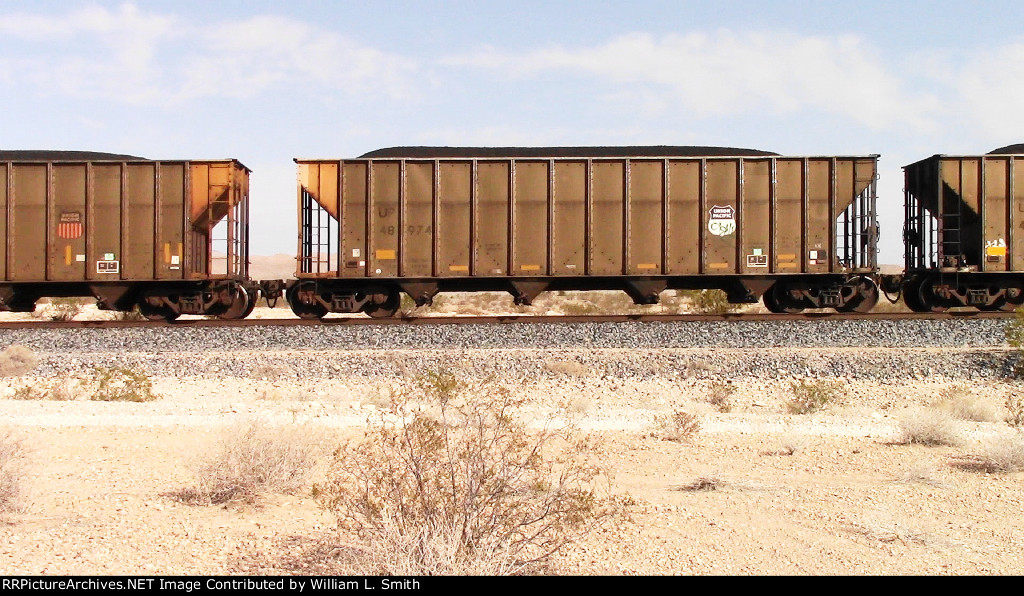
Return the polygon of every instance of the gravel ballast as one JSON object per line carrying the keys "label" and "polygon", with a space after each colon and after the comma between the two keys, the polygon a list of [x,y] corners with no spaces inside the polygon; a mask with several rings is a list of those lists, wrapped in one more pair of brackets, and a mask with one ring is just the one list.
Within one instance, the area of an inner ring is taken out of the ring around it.
{"label": "gravel ballast", "polygon": [[457,368],[472,376],[510,378],[556,377],[567,373],[616,378],[713,378],[825,376],[879,380],[941,376],[951,378],[1000,378],[1010,374],[1018,355],[1004,341],[1004,320],[944,320],[940,321],[885,321],[602,323],[483,325],[286,326],[35,330],[0,330],[0,342],[28,346],[41,357],[37,373],[45,376],[71,374],[92,366],[133,366],[157,376],[190,376],[331,378],[341,376],[379,378],[444,368]]}

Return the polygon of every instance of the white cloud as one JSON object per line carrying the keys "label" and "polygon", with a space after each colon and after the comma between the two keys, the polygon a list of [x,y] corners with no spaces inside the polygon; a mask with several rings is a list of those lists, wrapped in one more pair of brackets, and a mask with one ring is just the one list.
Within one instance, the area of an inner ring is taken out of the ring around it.
{"label": "white cloud", "polygon": [[415,67],[414,61],[359,44],[343,36],[286,17],[256,16],[242,21],[214,22],[150,13],[126,3],[115,10],[94,6],[55,16],[17,13],[0,16],[0,36],[28,57],[10,61],[6,82],[25,84],[41,94],[59,94],[71,97],[169,105],[206,97],[248,97],[270,89],[324,88],[345,93],[404,99],[416,94],[410,73]]}
{"label": "white cloud", "polygon": [[763,111],[786,114],[809,110],[840,114],[874,129],[883,129],[897,123],[909,124],[918,129],[930,129],[934,101],[926,96],[919,96],[903,91],[899,78],[888,71],[880,55],[855,36],[801,36],[783,33],[740,33],[722,30],[712,33],[656,36],[640,33],[621,36],[599,45],[580,48],[553,47],[514,55],[487,48],[472,56],[449,57],[446,64],[494,69],[518,78],[563,72],[596,79],[612,88],[604,96],[615,96],[654,112],[680,108],[700,118]]}
{"label": "white cloud", "polygon": [[[951,98],[951,107],[944,121],[949,129],[960,134],[970,131],[968,136],[979,136],[988,139],[1005,140],[1007,144],[1024,141],[1024,42],[1016,41],[989,49],[972,52],[965,56],[960,64],[934,69],[935,77],[948,87],[947,96]],[[994,145],[985,150],[995,149]]]}

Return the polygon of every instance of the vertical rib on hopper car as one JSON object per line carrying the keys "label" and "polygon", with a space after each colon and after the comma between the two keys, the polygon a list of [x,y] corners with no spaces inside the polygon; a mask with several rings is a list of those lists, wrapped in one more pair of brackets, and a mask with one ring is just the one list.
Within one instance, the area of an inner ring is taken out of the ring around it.
{"label": "vertical rib on hopper car", "polygon": [[936,155],[904,167],[905,183],[905,275],[903,287],[904,301],[915,311],[940,311],[959,306],[974,306],[984,310],[1013,310],[1024,304],[1024,234],[1016,231],[1024,227],[1024,146],[1011,146],[986,155],[960,156]]}
{"label": "vertical rib on hopper car", "polygon": [[31,311],[40,296],[95,296],[100,308],[128,311],[137,306],[145,316],[156,319],[172,319],[181,314],[209,314],[229,318],[243,318],[255,304],[258,288],[248,280],[248,169],[235,160],[199,161],[153,161],[127,156],[69,152],[0,152],[0,228],[5,234],[0,246],[0,310]]}
{"label": "vertical rib on hopper car", "polygon": [[789,312],[816,306],[863,311],[877,301],[875,186],[877,157],[787,157],[747,150],[699,147],[549,148],[411,148],[384,149],[353,160],[297,159],[300,230],[297,279],[288,290],[289,303],[300,316],[314,318],[330,312],[366,312],[373,316],[391,316],[398,307],[401,290],[423,305],[440,291],[508,291],[518,303],[527,304],[543,291],[617,289],[627,292],[637,303],[655,303],[663,289],[723,289],[731,302],[753,302],[763,295],[770,309]]}

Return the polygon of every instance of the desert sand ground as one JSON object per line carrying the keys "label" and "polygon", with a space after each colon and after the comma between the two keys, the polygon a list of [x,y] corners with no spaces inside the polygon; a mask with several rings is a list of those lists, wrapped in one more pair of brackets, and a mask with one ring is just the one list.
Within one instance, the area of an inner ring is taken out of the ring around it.
{"label": "desert sand ground", "polygon": [[[940,379],[898,380],[881,388],[864,382],[847,382],[843,399],[817,414],[785,414],[789,380],[736,382],[729,413],[708,405],[711,381],[699,379],[669,387],[655,380],[596,379],[568,371],[565,379],[537,383],[524,389],[530,407],[541,413],[568,403],[585,431],[603,439],[601,461],[614,471],[613,491],[633,498],[627,514],[559,554],[551,573],[580,574],[1017,574],[1024,565],[1024,484],[1021,473],[986,473],[973,464],[993,442],[1012,440],[1016,432],[998,419],[1001,400],[1019,388],[1010,382],[984,382],[969,386]],[[6,574],[197,574],[326,573],[333,569],[322,547],[335,539],[335,518],[319,507],[307,484],[292,495],[269,495],[255,504],[197,506],[180,503],[173,494],[195,484],[199,465],[249,421],[283,429],[297,426],[317,433],[325,455],[345,438],[359,435],[386,388],[374,383],[339,379],[315,387],[293,379],[258,379],[156,378],[158,400],[145,403],[115,403],[0,400],[5,424],[27,449],[22,475],[26,498],[22,510],[4,514],[0,534],[0,568]],[[990,422],[956,421],[958,445],[933,447],[901,443],[900,419],[911,405],[929,405],[948,387],[992,407]],[[700,415],[700,431],[684,441],[665,440],[657,421],[681,407]]]}

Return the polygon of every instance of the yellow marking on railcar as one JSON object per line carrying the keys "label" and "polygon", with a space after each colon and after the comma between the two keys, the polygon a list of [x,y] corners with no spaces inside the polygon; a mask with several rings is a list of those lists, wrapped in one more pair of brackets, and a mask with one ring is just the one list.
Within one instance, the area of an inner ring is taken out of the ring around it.
{"label": "yellow marking on railcar", "polygon": [[72,263],[72,249],[71,245],[66,245],[65,250],[65,259],[66,265],[70,266]]}
{"label": "yellow marking on railcar", "polygon": [[731,266],[727,263],[712,263],[707,266],[712,269],[727,269]]}
{"label": "yellow marking on railcar", "polygon": [[527,271],[538,271],[540,270],[540,266],[538,265],[522,265],[520,270]]}
{"label": "yellow marking on railcar", "polygon": [[792,253],[787,253],[783,254],[779,254],[778,257],[779,260],[792,260],[796,258],[796,254]]}
{"label": "yellow marking on railcar", "polygon": [[455,272],[468,272],[469,268],[468,265],[450,265],[448,270]]}
{"label": "yellow marking on railcar", "polygon": [[171,258],[171,252],[170,243],[165,243],[164,248],[164,256],[165,264],[170,264]]}
{"label": "yellow marking on railcar", "polygon": [[796,268],[798,264],[794,263],[778,263],[776,268]]}
{"label": "yellow marking on railcar", "polygon": [[650,270],[656,269],[659,267],[655,264],[639,264],[636,266],[638,270],[639,269]]}
{"label": "yellow marking on railcar", "polygon": [[375,253],[377,260],[396,260],[396,251],[391,249],[378,249]]}

